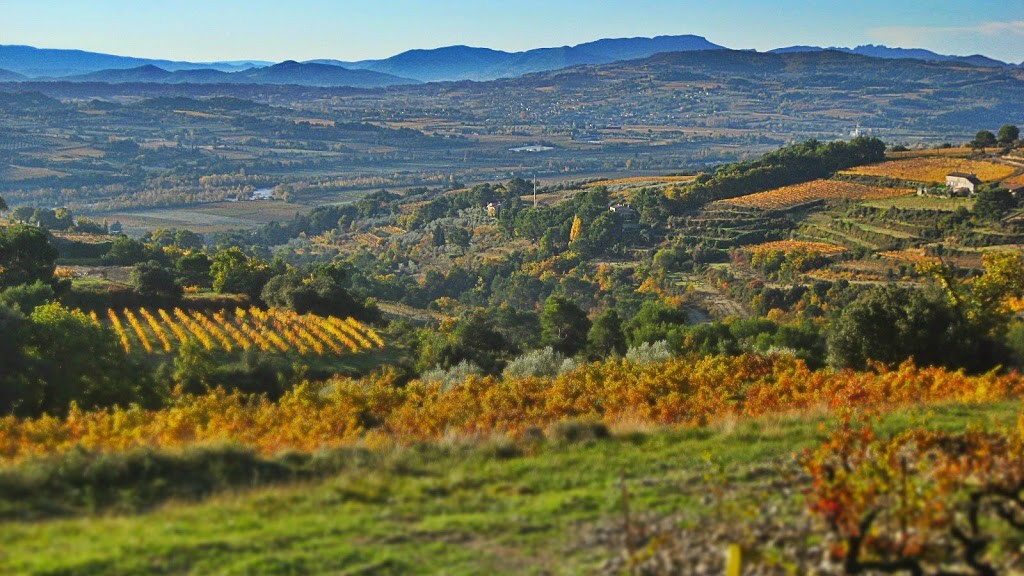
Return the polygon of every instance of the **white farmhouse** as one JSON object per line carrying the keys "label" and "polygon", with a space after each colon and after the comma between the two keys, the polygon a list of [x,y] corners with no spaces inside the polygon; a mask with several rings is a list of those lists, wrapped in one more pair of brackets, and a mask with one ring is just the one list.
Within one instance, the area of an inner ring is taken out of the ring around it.
{"label": "white farmhouse", "polygon": [[956,193],[964,193],[972,195],[976,193],[977,187],[981,182],[974,173],[952,172],[946,176],[946,187]]}

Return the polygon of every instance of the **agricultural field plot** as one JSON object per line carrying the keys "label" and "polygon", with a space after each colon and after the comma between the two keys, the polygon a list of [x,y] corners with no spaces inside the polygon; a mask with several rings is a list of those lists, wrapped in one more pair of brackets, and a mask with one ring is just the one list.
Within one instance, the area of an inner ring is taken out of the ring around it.
{"label": "agricultural field plot", "polygon": [[721,204],[768,210],[786,210],[821,200],[858,199],[862,200],[895,198],[914,194],[913,189],[887,188],[837,180],[820,179],[811,182],[783,187],[763,192],[720,201]]}
{"label": "agricultural field plot", "polygon": [[884,209],[892,208],[916,210],[930,210],[954,212],[960,208],[971,210],[975,202],[974,198],[949,198],[933,196],[922,196],[913,195],[863,201],[862,205]]}
{"label": "agricultural field plot", "polygon": [[947,175],[953,172],[973,173],[983,182],[997,181],[1013,175],[1018,169],[1013,166],[992,161],[960,158],[934,157],[917,158],[893,160],[871,165],[863,166],[841,172],[841,174],[864,176],[884,177],[915,182],[930,183],[944,183]]}
{"label": "agricultural field plot", "polygon": [[784,240],[780,241],[768,242],[747,247],[745,248],[753,253],[781,252],[788,253],[798,251],[811,252],[815,252],[825,256],[831,256],[840,254],[847,251],[845,247],[833,244],[822,242],[791,240]]}
{"label": "agricultural field plot", "polygon": [[384,342],[373,329],[351,318],[322,317],[310,314],[300,315],[291,311],[271,308],[267,310],[251,307],[207,313],[180,309],[151,311],[146,309],[117,311],[110,309],[102,316],[93,312],[90,316],[95,323],[111,325],[126,352],[139,351],[149,354],[170,354],[188,341],[195,341],[208,351],[217,350],[230,353],[255,348],[268,353],[311,355],[319,356],[352,354],[384,346]]}
{"label": "agricultural field plot", "polygon": [[881,256],[887,259],[903,263],[915,264],[913,265],[928,263],[937,262],[941,259],[933,256],[926,255],[923,248],[912,248],[908,249],[884,251],[877,253]]}
{"label": "agricultural field plot", "polygon": [[269,222],[290,220],[298,213],[306,213],[310,208],[306,206],[273,201],[247,201],[243,202],[220,202],[198,205],[187,208],[165,208],[108,213],[94,216],[98,218],[120,222],[126,231],[130,233],[165,228],[184,228],[200,233],[210,233],[242,228],[249,229]]}

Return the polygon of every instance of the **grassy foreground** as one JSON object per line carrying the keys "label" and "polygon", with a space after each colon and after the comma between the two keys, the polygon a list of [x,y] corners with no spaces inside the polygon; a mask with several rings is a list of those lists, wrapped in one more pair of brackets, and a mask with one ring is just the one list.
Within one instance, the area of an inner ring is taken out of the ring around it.
{"label": "grassy foreground", "polygon": [[[474,444],[446,443],[362,454],[327,477],[243,490],[236,488],[197,502],[181,501],[158,504],[139,514],[97,512],[45,520],[0,523],[0,573],[91,574],[175,573],[278,574],[321,573],[356,574],[423,573],[470,574],[574,573],[591,571],[616,552],[593,536],[599,529],[622,521],[622,477],[626,480],[634,513],[667,513],[684,510],[695,520],[714,520],[721,511],[707,495],[726,482],[733,491],[753,490],[765,469],[822,440],[828,420],[822,417],[772,418],[679,431],[622,432],[605,439],[565,428],[531,443],[485,442]],[[975,406],[951,405],[903,411],[883,417],[878,429],[889,432],[914,425],[957,431],[969,423],[1012,427],[1019,409],[1019,401]]]}

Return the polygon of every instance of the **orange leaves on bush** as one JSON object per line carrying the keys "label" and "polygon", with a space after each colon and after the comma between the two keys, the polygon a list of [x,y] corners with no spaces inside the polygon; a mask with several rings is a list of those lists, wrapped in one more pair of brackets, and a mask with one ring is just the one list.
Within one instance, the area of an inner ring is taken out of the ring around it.
{"label": "orange leaves on bush", "polygon": [[416,381],[399,388],[390,373],[357,380],[335,378],[322,385],[302,385],[275,402],[217,390],[200,396],[179,396],[170,408],[145,413],[148,418],[136,419],[132,408],[80,413],[66,420],[6,418],[0,421],[0,458],[13,461],[35,454],[63,451],[78,443],[94,449],[115,450],[127,446],[179,447],[198,442],[224,441],[247,445],[268,454],[287,449],[308,450],[363,441],[369,436],[386,443],[436,440],[450,434],[473,436],[505,433],[513,435],[565,419],[599,419],[607,424],[702,425],[728,418],[811,411],[833,411],[862,406],[887,408],[924,402],[975,402],[997,400],[1021,394],[1024,384],[1017,375],[970,376],[937,368],[919,368],[907,363],[894,370],[872,373],[814,371],[790,356],[688,357],[661,364],[638,365],[621,359],[587,365],[554,378],[499,379],[491,377],[472,377],[454,387]]}

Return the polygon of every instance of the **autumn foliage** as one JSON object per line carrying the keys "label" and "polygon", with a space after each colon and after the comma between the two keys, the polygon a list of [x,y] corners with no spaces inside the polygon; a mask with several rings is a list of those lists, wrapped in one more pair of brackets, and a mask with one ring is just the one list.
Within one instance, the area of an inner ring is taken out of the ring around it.
{"label": "autumn foliage", "polygon": [[694,357],[644,365],[618,360],[589,364],[554,378],[518,378],[471,377],[457,387],[415,381],[400,387],[390,372],[359,380],[336,378],[322,385],[302,384],[277,401],[217,390],[196,396],[178,393],[167,408],[151,411],[135,407],[93,411],[72,410],[66,419],[47,416],[35,419],[8,417],[0,420],[0,459],[13,462],[33,455],[64,452],[78,446],[100,450],[120,450],[138,446],[173,448],[197,444],[226,442],[247,446],[269,455],[284,450],[312,451],[324,447],[364,443],[375,445],[436,440],[451,435],[467,437],[507,434],[514,436],[567,419],[597,419],[611,426],[634,425],[698,426],[730,418],[813,411],[833,411],[865,406],[886,409],[923,402],[984,402],[1016,396],[1024,389],[1024,381],[1016,375],[967,375],[938,368],[920,368],[907,363],[895,369],[876,372],[814,371],[792,357],[747,355],[738,357]]}
{"label": "autumn foliage", "polygon": [[811,511],[823,519],[837,542],[832,552],[849,575],[870,571],[921,574],[997,574],[997,566],[990,554],[997,535],[1011,529],[1024,531],[1024,440],[1020,431],[994,432],[975,429],[954,433],[910,429],[889,438],[879,438],[869,425],[848,418],[823,445],[805,456],[805,467],[812,477],[809,504]]}
{"label": "autumn foliage", "polygon": [[[145,309],[116,311],[108,310],[106,318],[126,352],[141,351],[148,354],[171,353],[177,346],[194,339],[205,349],[231,352],[256,348],[267,353],[331,354],[338,355],[381,347],[385,344],[373,329],[351,318],[344,319],[318,316],[312,314],[300,315],[291,311],[273,308],[266,310],[254,307],[247,309],[223,310],[210,313],[176,309],[150,311]],[[91,319],[98,325],[102,319],[94,315]]]}
{"label": "autumn foliage", "polygon": [[861,200],[884,199],[912,194],[913,189],[887,188],[839,180],[819,179],[809,182],[792,185],[721,201],[722,204],[767,210],[785,210],[820,200],[857,199]]}

